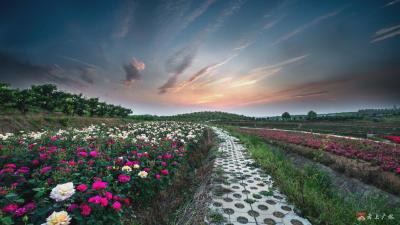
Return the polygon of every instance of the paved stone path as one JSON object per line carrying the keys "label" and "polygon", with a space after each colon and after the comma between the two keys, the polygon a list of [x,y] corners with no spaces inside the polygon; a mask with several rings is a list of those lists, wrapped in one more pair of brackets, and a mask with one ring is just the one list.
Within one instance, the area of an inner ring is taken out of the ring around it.
{"label": "paved stone path", "polygon": [[300,217],[296,214],[294,206],[287,203],[284,195],[272,187],[273,182],[270,176],[264,173],[261,169],[256,167],[255,162],[247,155],[247,151],[241,144],[237,143],[238,140],[220,129],[214,127],[214,130],[221,140],[219,148],[221,155],[217,157],[214,167],[212,186],[212,202],[209,208],[210,210],[209,215],[205,220],[210,224],[220,224],[231,225],[242,224],[259,225],[264,224],[271,225],[275,224],[294,225],[311,225],[308,220]]}

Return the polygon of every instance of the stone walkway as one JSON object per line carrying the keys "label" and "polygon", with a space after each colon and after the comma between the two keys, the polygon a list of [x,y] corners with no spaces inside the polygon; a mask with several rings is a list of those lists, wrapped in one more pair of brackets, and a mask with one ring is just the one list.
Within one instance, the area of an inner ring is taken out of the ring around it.
{"label": "stone walkway", "polygon": [[212,202],[209,208],[209,215],[206,219],[207,224],[234,224],[248,224],[259,225],[264,224],[271,225],[275,224],[294,225],[311,225],[308,220],[300,217],[296,214],[294,206],[287,203],[284,195],[272,187],[273,182],[270,176],[264,173],[261,169],[256,167],[255,162],[247,155],[247,151],[241,144],[237,143],[238,140],[220,129],[214,127],[214,130],[221,140],[219,148],[221,155],[217,157],[214,167],[212,186]]}

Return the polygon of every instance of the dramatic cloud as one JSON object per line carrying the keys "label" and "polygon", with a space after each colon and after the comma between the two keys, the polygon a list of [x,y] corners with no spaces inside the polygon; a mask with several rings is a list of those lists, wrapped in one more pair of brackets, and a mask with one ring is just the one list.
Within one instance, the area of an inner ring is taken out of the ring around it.
{"label": "dramatic cloud", "polygon": [[23,60],[15,56],[6,53],[0,52],[0,80],[9,84],[19,86],[30,86],[31,84],[52,83],[58,84],[63,86],[67,86],[76,89],[83,89],[85,86],[81,83],[71,78],[66,75],[64,69],[57,65],[39,65],[28,62],[30,61]]}
{"label": "dramatic cloud", "polygon": [[133,58],[131,62],[128,64],[123,65],[123,70],[124,68],[126,78],[122,82],[126,85],[130,85],[134,83],[136,81],[141,79],[141,74],[139,73],[145,69],[145,64],[141,61],[135,58]]}
{"label": "dramatic cloud", "polygon": [[159,88],[159,94],[163,94],[165,93],[177,83],[179,77],[187,68],[191,66],[194,57],[196,52],[196,48],[193,46],[183,48],[167,59],[166,63],[166,69],[169,74],[171,74],[167,81],[166,80],[165,84],[160,87]]}
{"label": "dramatic cloud", "polygon": [[272,45],[275,45],[283,41],[287,40],[296,35],[313,26],[317,25],[323,21],[335,16],[342,12],[345,9],[343,8],[326,14],[316,18],[310,22],[298,27],[290,32],[282,36],[272,43]]}
{"label": "dramatic cloud", "polygon": [[375,32],[375,33],[372,40],[371,39],[370,43],[373,43],[385,40],[386,39],[394,37],[400,35],[400,25],[395,25],[395,26],[383,28]]}
{"label": "dramatic cloud", "polygon": [[80,78],[84,81],[90,84],[94,84],[96,75],[97,72],[95,68],[91,67],[83,67],[85,68],[81,68],[80,73]]}

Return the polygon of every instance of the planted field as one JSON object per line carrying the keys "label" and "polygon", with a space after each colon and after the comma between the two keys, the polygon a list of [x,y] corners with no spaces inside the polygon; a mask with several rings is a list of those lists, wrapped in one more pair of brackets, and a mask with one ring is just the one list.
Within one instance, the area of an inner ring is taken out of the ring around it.
{"label": "planted field", "polygon": [[383,170],[400,174],[400,147],[394,144],[379,142],[364,139],[364,140],[359,139],[335,137],[335,136],[307,133],[260,129],[246,129],[244,128],[240,130],[246,133],[252,133],[267,139],[284,142],[297,145],[305,146],[311,148],[326,151],[341,156],[353,159],[357,159],[366,161],[378,166]]}
{"label": "planted field", "polygon": [[133,214],[132,210],[144,206],[162,189],[172,182],[174,175],[182,165],[186,163],[187,158],[199,145],[204,138],[205,132],[204,126],[191,123],[163,122],[130,124],[121,127],[93,126],[82,129],[70,129],[66,130],[11,134],[4,134],[0,136],[0,147],[1,151],[0,164],[0,205],[3,215],[0,219],[2,224],[77,224],[121,224],[124,216]]}

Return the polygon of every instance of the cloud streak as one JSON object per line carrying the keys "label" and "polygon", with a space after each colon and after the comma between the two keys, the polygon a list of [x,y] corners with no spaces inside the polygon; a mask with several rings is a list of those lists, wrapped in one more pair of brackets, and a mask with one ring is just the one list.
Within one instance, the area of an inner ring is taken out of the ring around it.
{"label": "cloud streak", "polygon": [[159,94],[163,94],[167,93],[169,89],[173,88],[176,84],[180,75],[189,67],[192,65],[192,62],[196,53],[196,47],[194,46],[189,46],[180,50],[168,58],[166,62],[166,69],[170,76],[166,82],[161,86],[158,88],[159,92]]}
{"label": "cloud streak", "polygon": [[282,36],[272,43],[272,45],[275,45],[287,40],[311,27],[315,26],[324,21],[337,15],[343,11],[345,7],[338,10],[333,11],[326,14],[318,17],[314,19],[310,22],[298,27]]}
{"label": "cloud streak", "polygon": [[369,42],[372,43],[379,42],[384,40],[387,39],[400,35],[400,24],[394,26],[383,28],[375,32],[371,41]]}

